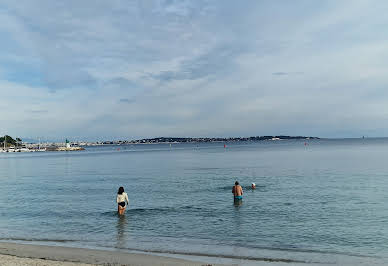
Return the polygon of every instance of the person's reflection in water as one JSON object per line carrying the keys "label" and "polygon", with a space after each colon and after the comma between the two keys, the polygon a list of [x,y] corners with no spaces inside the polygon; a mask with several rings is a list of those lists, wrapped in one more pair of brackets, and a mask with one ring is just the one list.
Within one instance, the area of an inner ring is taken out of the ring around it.
{"label": "person's reflection in water", "polygon": [[242,206],[242,199],[235,199],[234,201],[234,205],[235,207],[239,207]]}
{"label": "person's reflection in water", "polygon": [[116,248],[125,248],[126,246],[127,238],[126,236],[127,220],[126,216],[122,215],[118,215],[117,222],[117,227],[116,225],[117,231],[117,239]]}
{"label": "person's reflection in water", "polygon": [[233,250],[232,251],[232,255],[239,256],[241,256],[241,251],[240,247],[241,243],[245,241],[244,237],[241,233],[242,226],[244,223],[244,216],[243,209],[244,211],[244,206],[242,206],[242,200],[236,200],[238,201],[234,201],[234,206],[231,217],[232,224],[231,227],[231,231],[236,233],[229,236],[229,240],[232,241]]}

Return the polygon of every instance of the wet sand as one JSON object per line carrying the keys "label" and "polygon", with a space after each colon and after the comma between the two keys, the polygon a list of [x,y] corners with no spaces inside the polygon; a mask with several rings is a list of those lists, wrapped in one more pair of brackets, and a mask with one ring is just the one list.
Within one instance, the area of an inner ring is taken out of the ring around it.
{"label": "wet sand", "polygon": [[[93,265],[116,266],[143,266],[147,265],[166,266],[177,266],[179,265],[192,266],[240,265],[247,266],[316,266],[334,265],[322,263],[306,263],[293,261],[282,259],[277,260],[266,258],[251,260],[253,259],[242,259],[223,257],[212,257],[192,255],[163,254],[131,253],[127,252],[80,248],[76,248],[27,244],[0,242],[0,266],[88,266]],[[333,263],[337,265],[354,265],[347,263]],[[369,264],[359,264],[362,265],[371,265]]]}
{"label": "wet sand", "polygon": [[90,249],[46,246],[7,243],[0,243],[0,265],[5,266],[19,266],[25,265],[32,266],[75,266],[98,265],[120,266],[125,265],[133,266],[156,265],[169,265],[173,266],[184,265],[190,266],[205,265],[209,263],[203,262],[199,262],[182,259],[160,256],[144,254],[138,254],[115,251],[95,250]]}

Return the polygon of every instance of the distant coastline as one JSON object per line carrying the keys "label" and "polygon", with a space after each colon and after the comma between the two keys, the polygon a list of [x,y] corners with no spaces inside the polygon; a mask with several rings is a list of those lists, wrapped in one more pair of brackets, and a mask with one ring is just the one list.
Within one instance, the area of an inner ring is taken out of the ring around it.
{"label": "distant coastline", "polygon": [[132,140],[117,140],[97,141],[93,142],[89,141],[80,141],[52,142],[35,143],[33,142],[24,142],[18,137],[15,141],[11,136],[6,136],[0,139],[0,152],[9,152],[32,151],[71,151],[82,150],[87,146],[118,145],[149,144],[167,144],[190,143],[203,143],[232,142],[247,142],[270,141],[295,140],[311,140],[322,139],[318,137],[304,136],[295,136],[279,135],[271,136],[267,135],[267,136],[237,137],[230,137],[226,138],[216,137],[164,137],[148,138]]}
{"label": "distant coastline", "polygon": [[190,137],[186,138],[178,137],[166,137],[150,138],[134,140],[114,141],[110,141],[96,142],[97,145],[110,145],[133,144],[148,144],[171,143],[199,143],[222,142],[235,142],[258,141],[262,141],[269,140],[273,141],[278,140],[303,140],[320,139],[319,137],[297,136],[291,136],[279,135],[277,136],[263,136],[241,137],[235,137],[223,138],[217,137],[213,138],[203,137]]}

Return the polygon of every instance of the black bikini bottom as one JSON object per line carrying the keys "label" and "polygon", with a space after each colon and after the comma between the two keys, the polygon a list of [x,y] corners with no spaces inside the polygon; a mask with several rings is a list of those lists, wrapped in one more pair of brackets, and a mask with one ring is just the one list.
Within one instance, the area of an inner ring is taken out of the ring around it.
{"label": "black bikini bottom", "polygon": [[125,202],[121,202],[117,204],[121,206],[121,207],[125,207]]}

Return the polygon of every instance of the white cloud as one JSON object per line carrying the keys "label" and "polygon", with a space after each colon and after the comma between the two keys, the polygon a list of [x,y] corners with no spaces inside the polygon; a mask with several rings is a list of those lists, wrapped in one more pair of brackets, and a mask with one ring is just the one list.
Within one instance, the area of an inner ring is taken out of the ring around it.
{"label": "white cloud", "polygon": [[21,136],[76,136],[90,138],[101,136],[123,137],[182,136],[217,136],[283,134],[338,136],[339,132],[346,132],[346,136],[363,135],[365,131],[384,134],[387,130],[375,121],[383,120],[388,110],[387,106],[388,96],[385,92],[388,38],[381,33],[388,21],[383,11],[386,2],[379,1],[373,6],[363,1],[331,1],[318,3],[309,1],[283,2],[266,2],[248,1],[243,4],[230,1],[71,1],[59,2],[42,0],[38,2],[26,1],[8,1],[0,11],[0,31],[8,40],[0,44],[0,79],[2,123],[8,125],[8,132]]}

